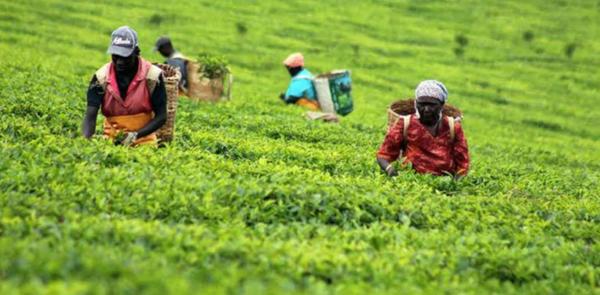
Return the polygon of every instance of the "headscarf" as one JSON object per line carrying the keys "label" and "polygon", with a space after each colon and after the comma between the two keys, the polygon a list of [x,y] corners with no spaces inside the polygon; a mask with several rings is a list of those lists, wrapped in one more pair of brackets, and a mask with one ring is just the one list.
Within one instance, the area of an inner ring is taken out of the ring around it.
{"label": "headscarf", "polygon": [[[448,93],[447,89],[444,84],[436,80],[427,80],[420,82],[415,91],[415,114],[417,118],[421,117],[417,108],[417,101],[422,97],[430,97],[435,98],[444,103],[448,100]],[[440,110],[440,118],[442,117]]]}
{"label": "headscarf", "polygon": [[435,98],[439,100],[443,103],[447,102],[448,96],[448,92],[444,84],[438,81],[434,80],[425,80],[420,83],[417,87],[415,91],[415,99],[419,99],[421,97],[430,97]]}
{"label": "headscarf", "polygon": [[294,53],[290,55],[283,61],[283,64],[288,67],[303,67],[304,65],[304,58],[302,54],[300,53]]}

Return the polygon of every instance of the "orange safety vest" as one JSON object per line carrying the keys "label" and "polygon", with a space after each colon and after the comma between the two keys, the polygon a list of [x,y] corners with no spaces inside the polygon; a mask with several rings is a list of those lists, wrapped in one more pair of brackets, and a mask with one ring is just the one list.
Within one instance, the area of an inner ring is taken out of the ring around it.
{"label": "orange safety vest", "polygon": [[[105,118],[104,123],[104,137],[108,139],[114,139],[119,132],[134,132],[142,128],[152,120],[154,116],[150,97],[158,81],[162,70],[143,59],[139,57],[138,70],[128,88],[125,99],[121,97],[116,80],[116,74],[114,66],[112,62],[105,65],[96,72],[96,78],[105,91],[102,107],[102,112]],[[147,144],[156,145],[157,139],[155,132],[140,138],[134,142],[134,146],[138,145]]]}

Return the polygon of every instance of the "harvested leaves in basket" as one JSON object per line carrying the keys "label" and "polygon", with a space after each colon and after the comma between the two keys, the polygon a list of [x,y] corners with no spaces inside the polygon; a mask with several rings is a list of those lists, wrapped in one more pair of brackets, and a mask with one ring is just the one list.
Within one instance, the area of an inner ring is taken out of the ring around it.
{"label": "harvested leaves in basket", "polygon": [[198,62],[200,65],[198,72],[205,77],[209,79],[223,78],[227,74],[229,73],[228,62],[223,56],[215,55],[207,53],[201,53],[198,58]]}

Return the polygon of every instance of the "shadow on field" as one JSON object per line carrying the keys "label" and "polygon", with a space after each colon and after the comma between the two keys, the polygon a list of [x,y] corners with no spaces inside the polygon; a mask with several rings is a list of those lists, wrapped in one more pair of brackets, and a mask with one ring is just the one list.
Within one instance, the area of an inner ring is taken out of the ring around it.
{"label": "shadow on field", "polygon": [[525,119],[520,122],[528,126],[534,127],[540,129],[553,132],[558,133],[569,136],[578,137],[583,139],[587,139],[594,140],[598,137],[593,134],[591,134],[587,131],[583,129],[575,131],[565,127],[559,124],[540,120],[529,119]]}
{"label": "shadow on field", "polygon": [[560,125],[555,123],[547,122],[539,120],[524,119],[522,122],[523,124],[527,125],[546,130],[551,131],[563,131],[563,127]]}

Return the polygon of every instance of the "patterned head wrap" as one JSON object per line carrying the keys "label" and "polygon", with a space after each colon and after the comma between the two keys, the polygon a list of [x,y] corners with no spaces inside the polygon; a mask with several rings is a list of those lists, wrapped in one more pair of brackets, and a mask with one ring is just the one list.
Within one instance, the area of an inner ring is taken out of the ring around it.
{"label": "patterned head wrap", "polygon": [[291,68],[296,67],[304,66],[304,58],[302,54],[300,53],[294,53],[290,55],[283,61],[284,66],[291,67]]}
{"label": "patterned head wrap", "polygon": [[425,80],[420,83],[417,87],[415,91],[415,97],[417,100],[421,97],[430,97],[435,98],[439,100],[443,103],[447,102],[448,96],[448,92],[444,84],[438,81],[434,80]]}

